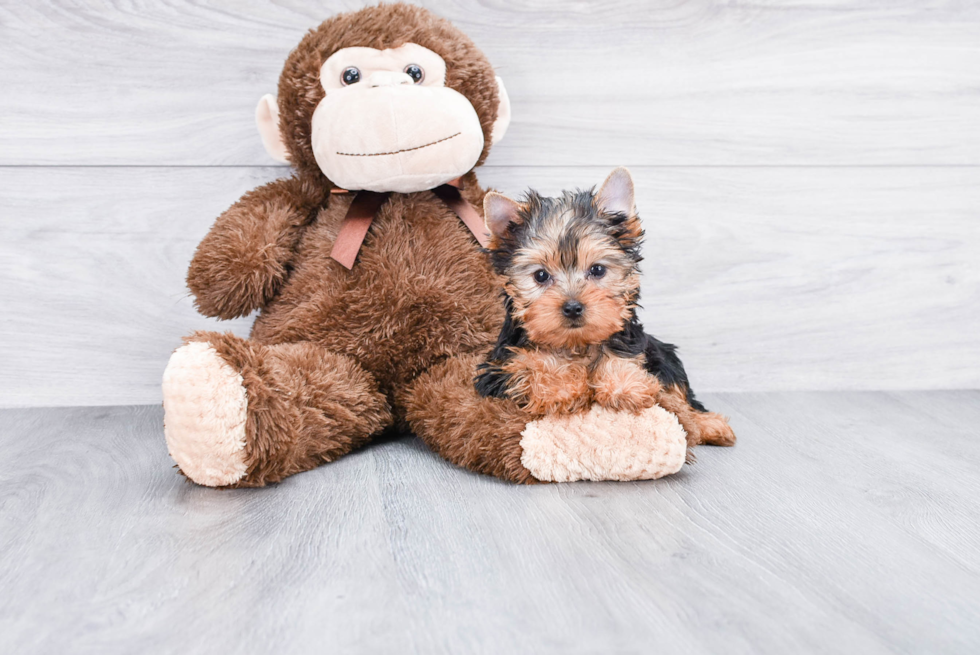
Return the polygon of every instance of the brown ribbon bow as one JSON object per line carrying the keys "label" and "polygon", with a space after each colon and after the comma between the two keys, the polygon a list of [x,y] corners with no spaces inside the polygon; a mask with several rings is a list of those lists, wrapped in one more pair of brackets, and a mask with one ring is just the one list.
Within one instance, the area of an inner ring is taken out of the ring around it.
{"label": "brown ribbon bow", "polygon": [[[331,257],[350,270],[353,266],[357,255],[375,216],[388,199],[389,194],[362,190],[357,192],[348,210],[331,251]],[[457,215],[473,234],[482,247],[486,247],[489,242],[489,237],[483,221],[474,207],[460,195],[459,179],[432,189],[433,193],[438,197]],[[344,193],[344,190],[334,190],[335,193]]]}

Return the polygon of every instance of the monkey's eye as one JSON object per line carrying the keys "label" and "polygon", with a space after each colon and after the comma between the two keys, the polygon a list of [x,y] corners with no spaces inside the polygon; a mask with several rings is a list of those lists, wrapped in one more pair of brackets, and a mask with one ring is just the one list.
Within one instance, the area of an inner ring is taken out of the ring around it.
{"label": "monkey's eye", "polygon": [[533,275],[535,281],[539,284],[544,284],[551,279],[550,275],[547,271],[543,269],[538,269]]}
{"label": "monkey's eye", "polygon": [[589,273],[590,277],[599,278],[603,277],[606,273],[606,267],[600,264],[596,264],[590,267]]}
{"label": "monkey's eye", "polygon": [[347,67],[342,73],[341,79],[344,85],[350,85],[359,82],[361,77],[359,69],[355,67]]}
{"label": "monkey's eye", "polygon": [[416,64],[409,64],[404,68],[403,72],[409,75],[413,80],[415,84],[421,83],[424,78],[424,72],[422,68]]}

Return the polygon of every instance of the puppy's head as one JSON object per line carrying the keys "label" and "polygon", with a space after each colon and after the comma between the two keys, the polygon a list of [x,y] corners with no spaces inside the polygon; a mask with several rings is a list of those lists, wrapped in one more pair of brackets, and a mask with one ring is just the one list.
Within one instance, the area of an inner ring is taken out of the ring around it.
{"label": "puppy's head", "polygon": [[566,192],[559,198],[546,198],[530,190],[520,203],[492,191],[484,200],[485,220],[492,237],[489,249],[497,272],[505,277],[505,290],[512,300],[513,317],[523,325],[531,342],[554,347],[574,347],[600,343],[622,329],[633,315],[639,290],[639,247],[643,232],[635,209],[633,180],[626,168],[616,168],[598,190]]}

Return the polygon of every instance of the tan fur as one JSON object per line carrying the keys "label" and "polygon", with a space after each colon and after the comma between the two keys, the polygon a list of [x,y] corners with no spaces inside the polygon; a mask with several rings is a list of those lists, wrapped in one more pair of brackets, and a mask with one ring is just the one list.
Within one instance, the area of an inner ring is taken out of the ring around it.
{"label": "tan fur", "polygon": [[557,348],[564,347],[580,347],[602,342],[621,329],[628,312],[627,300],[621,293],[591,286],[582,288],[574,297],[587,306],[585,322],[582,327],[568,328],[560,309],[569,296],[556,288],[543,293],[532,304],[525,304],[520,300],[515,300],[515,316],[521,319],[530,339],[540,344]]}
{"label": "tan fur", "polygon": [[736,442],[736,436],[728,421],[728,418],[721,414],[714,412],[708,412],[706,413],[695,413],[694,420],[698,423],[701,434],[701,444],[720,446],[734,446]]}
{"label": "tan fur", "polygon": [[567,414],[585,411],[594,403],[615,411],[637,413],[656,404],[661,388],[658,380],[645,371],[639,358],[621,358],[601,348],[553,349],[534,348],[513,348],[513,356],[503,364],[502,370],[511,376],[508,394],[526,411],[534,415]]}
{"label": "tan fur", "polygon": [[734,446],[736,437],[726,418],[718,413],[696,411],[687,401],[686,392],[678,387],[663,388],[657,378],[646,372],[639,358],[622,358],[600,347],[569,349],[530,348],[513,348],[514,355],[503,364],[503,371],[512,376],[508,393],[521,409],[535,416],[570,414],[584,412],[594,403],[610,410],[637,414],[657,404],[675,415],[687,434],[689,447],[703,444],[723,446]]}
{"label": "tan fur", "polygon": [[695,410],[688,404],[685,391],[676,386],[663,390],[656,402],[661,406],[675,414],[687,433],[689,446],[693,446],[701,444],[728,446],[734,445],[736,438],[725,417],[713,412],[699,412]]}
{"label": "tan fur", "polygon": [[605,354],[599,359],[591,373],[589,383],[593,391],[595,402],[607,409],[637,413],[656,404],[661,388],[659,380],[645,371],[639,358],[623,358]]}
{"label": "tan fur", "polygon": [[502,368],[512,375],[512,384],[509,391],[525,410],[536,415],[555,413],[573,413],[587,409],[592,400],[589,379],[588,363],[586,359],[561,351],[543,351],[535,349],[517,350],[514,356]]}

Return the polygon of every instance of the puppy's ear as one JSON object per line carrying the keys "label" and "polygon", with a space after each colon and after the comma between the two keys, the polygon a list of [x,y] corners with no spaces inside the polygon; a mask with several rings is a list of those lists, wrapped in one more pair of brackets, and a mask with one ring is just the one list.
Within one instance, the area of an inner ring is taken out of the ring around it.
{"label": "puppy's ear", "polygon": [[519,224],[521,220],[520,213],[521,207],[517,202],[499,193],[491,191],[484,196],[484,218],[487,229],[495,238],[501,238],[507,231],[511,224]]}
{"label": "puppy's ear", "polygon": [[634,183],[628,170],[622,166],[612,171],[596,194],[594,201],[596,209],[602,214],[609,217],[608,221],[613,235],[624,249],[628,249],[638,255],[638,248],[643,235],[642,227],[636,210],[634,192]]}
{"label": "puppy's ear", "polygon": [[595,196],[595,205],[598,210],[606,214],[623,214],[627,216],[636,216],[634,193],[634,185],[630,172],[624,167],[618,167],[610,173]]}

